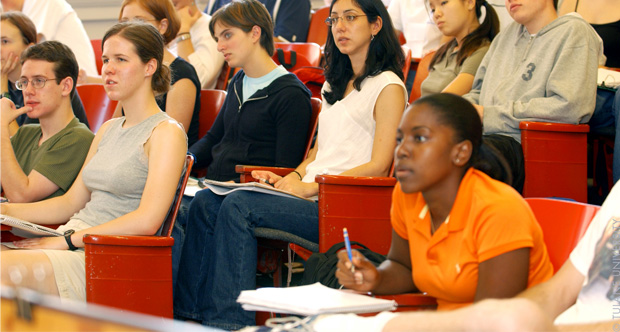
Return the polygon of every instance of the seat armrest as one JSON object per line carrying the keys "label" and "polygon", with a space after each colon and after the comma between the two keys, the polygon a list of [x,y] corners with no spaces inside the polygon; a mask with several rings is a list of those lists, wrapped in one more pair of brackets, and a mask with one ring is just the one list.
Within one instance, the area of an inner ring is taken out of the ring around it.
{"label": "seat armrest", "polygon": [[525,121],[521,121],[519,127],[522,130],[542,131],[557,132],[585,133],[589,132],[589,126],[586,124],[571,124],[561,123],[541,122]]}
{"label": "seat armrest", "polygon": [[125,246],[130,247],[164,247],[171,246],[175,243],[173,237],[157,236],[130,236],[108,235],[94,235],[88,234],[83,237],[84,244],[97,245]]}
{"label": "seat armrest", "polygon": [[263,166],[241,165],[236,165],[235,169],[236,173],[240,174],[240,183],[253,182],[257,181],[251,176],[251,172],[255,170],[266,171],[270,171],[278,175],[284,177],[296,169],[292,168],[276,167]]}
{"label": "seat armrest", "polygon": [[573,199],[582,202],[587,202],[587,135],[590,127],[586,124],[574,124],[524,121],[519,124],[521,131],[521,144],[523,151],[525,178],[523,197],[560,197]]}
{"label": "seat armrest", "polygon": [[392,177],[369,177],[351,176],[329,175],[317,175],[314,180],[318,183],[320,188],[322,184],[342,185],[357,186],[373,186],[392,187],[396,184],[396,179]]}
{"label": "seat armrest", "polygon": [[396,179],[387,177],[362,177],[350,176],[316,175],[315,180],[319,185],[318,205],[319,213],[319,252],[325,252],[334,244],[343,241],[342,232],[343,228],[347,227],[352,240],[359,242],[367,246],[372,250],[381,254],[387,254],[391,243],[391,232],[390,213],[391,199],[393,188],[396,183]]}

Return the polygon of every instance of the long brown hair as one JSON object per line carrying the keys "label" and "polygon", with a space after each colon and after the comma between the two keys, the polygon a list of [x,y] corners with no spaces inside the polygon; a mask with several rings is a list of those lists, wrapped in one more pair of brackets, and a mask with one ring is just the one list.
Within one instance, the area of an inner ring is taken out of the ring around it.
{"label": "long brown hair", "polygon": [[[481,7],[484,6],[486,10],[485,18],[481,25],[470,33],[463,39],[462,44],[457,53],[457,62],[459,66],[462,65],[465,59],[481,47],[491,42],[498,33],[500,28],[498,16],[493,7],[485,0],[475,0],[475,10],[478,20],[481,15]],[[456,46],[456,39],[453,39],[440,47],[434,55],[429,65],[429,71],[434,65],[434,64],[442,60],[447,54],[448,50]],[[425,1],[428,7],[428,0]],[[464,0],[456,0],[460,2]]]}
{"label": "long brown hair", "polygon": [[26,15],[21,12],[17,11],[9,11],[1,14],[1,21],[7,21],[17,28],[21,32],[23,42],[25,45],[34,44],[37,42],[37,35],[36,28],[33,22]]}
{"label": "long brown hair", "polygon": [[171,0],[124,0],[121,5],[121,8],[119,14],[119,22],[122,18],[122,12],[126,6],[132,3],[137,3],[154,17],[158,22],[166,18],[168,22],[168,26],[166,31],[163,35],[166,44],[170,43],[171,41],[175,39],[180,29],[180,20],[175,8]]}

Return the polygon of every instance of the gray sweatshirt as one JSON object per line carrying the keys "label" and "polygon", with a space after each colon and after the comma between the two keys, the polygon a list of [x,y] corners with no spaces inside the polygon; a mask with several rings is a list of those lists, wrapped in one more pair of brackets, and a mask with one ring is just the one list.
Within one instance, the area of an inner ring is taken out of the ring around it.
{"label": "gray sweatshirt", "polygon": [[483,122],[485,134],[501,134],[510,136],[521,142],[519,125],[520,121],[535,121],[577,124],[588,122],[594,110],[596,94],[597,71],[599,59],[603,59],[602,44],[599,37],[590,25],[578,15],[570,15],[560,16],[543,28],[534,36],[530,35],[524,26],[515,22],[510,25],[494,39],[476,74],[471,92],[463,96],[473,103],[484,107]]}

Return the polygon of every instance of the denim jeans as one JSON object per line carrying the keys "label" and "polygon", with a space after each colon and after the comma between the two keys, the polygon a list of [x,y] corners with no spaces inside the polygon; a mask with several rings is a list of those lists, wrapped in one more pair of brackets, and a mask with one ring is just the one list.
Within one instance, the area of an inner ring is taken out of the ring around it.
{"label": "denim jeans", "polygon": [[194,197],[184,196],[183,195],[182,199],[177,216],[177,218],[173,228],[171,236],[174,238],[174,244],[172,248],[172,270],[173,290],[175,289],[178,272],[178,268],[182,251],[185,235],[185,231],[187,223],[189,206]]}
{"label": "denim jeans", "polygon": [[594,113],[589,123],[591,130],[594,129],[612,126],[615,128],[614,150],[613,157],[613,180],[615,184],[620,178],[620,106],[620,88],[614,92],[599,88],[597,91],[596,105]]}
{"label": "denim jeans", "polygon": [[176,318],[185,318],[201,321],[203,325],[232,330],[240,329],[248,325],[255,325],[255,313],[243,310],[236,300],[241,291],[256,288],[257,243],[254,233],[254,227],[264,227],[277,229],[289,232],[314,242],[318,242],[318,203],[246,191],[237,191],[225,196],[216,195],[209,190],[201,190],[194,198],[189,207],[188,216],[174,297],[174,312]]}

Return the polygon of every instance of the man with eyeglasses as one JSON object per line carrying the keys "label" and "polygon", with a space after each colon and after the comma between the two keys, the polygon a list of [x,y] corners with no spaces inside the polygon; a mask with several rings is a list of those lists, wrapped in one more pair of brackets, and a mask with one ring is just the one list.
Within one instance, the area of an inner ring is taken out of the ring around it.
{"label": "man with eyeglasses", "polygon": [[[68,47],[57,41],[48,41],[33,46],[25,50],[21,58],[22,67],[21,76],[15,83],[17,88],[22,91],[24,99],[24,107],[18,109],[7,97],[1,99],[0,146],[1,185],[6,198],[13,202],[31,202],[62,195],[69,189],[77,176],[84,162],[94,136],[90,130],[75,117],[71,105],[71,99],[75,92],[75,84],[78,74],[78,65],[74,55]],[[12,138],[10,137],[9,124],[24,112],[31,118],[38,118],[40,124],[30,124],[21,126]]]}

